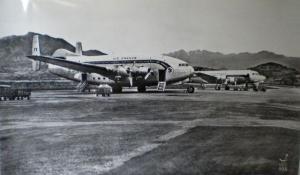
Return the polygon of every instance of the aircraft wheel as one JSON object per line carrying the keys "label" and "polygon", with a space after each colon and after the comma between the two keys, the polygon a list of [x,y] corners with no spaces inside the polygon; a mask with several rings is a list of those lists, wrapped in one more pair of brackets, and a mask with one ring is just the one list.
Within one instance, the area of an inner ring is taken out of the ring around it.
{"label": "aircraft wheel", "polygon": [[264,87],[262,87],[261,90],[262,92],[266,92],[266,88]]}
{"label": "aircraft wheel", "polygon": [[146,91],[146,87],[144,86],[139,86],[137,87],[138,91],[138,92],[142,93]]}
{"label": "aircraft wheel", "polygon": [[220,85],[216,85],[215,88],[215,90],[221,90],[221,86]]}
{"label": "aircraft wheel", "polygon": [[189,86],[187,89],[187,92],[190,93],[194,93],[195,89],[193,86]]}
{"label": "aircraft wheel", "polygon": [[225,90],[230,90],[230,87],[229,86],[225,86]]}

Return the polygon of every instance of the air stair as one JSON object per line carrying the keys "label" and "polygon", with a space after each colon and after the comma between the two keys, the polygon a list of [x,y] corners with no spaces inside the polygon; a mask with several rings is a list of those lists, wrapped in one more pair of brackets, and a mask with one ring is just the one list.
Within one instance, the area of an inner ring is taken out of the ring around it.
{"label": "air stair", "polygon": [[88,85],[87,81],[83,81],[79,83],[76,87],[77,91],[80,92],[84,92],[86,88]]}
{"label": "air stair", "polygon": [[161,81],[159,82],[158,83],[157,90],[160,91],[165,91],[166,83],[165,81]]}

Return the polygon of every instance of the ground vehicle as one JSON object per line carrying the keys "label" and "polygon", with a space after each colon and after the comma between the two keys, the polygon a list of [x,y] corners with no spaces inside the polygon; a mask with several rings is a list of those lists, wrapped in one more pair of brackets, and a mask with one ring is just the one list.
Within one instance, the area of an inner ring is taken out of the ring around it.
{"label": "ground vehicle", "polygon": [[0,85],[0,101],[5,100],[24,100],[22,99],[27,98],[29,101],[31,94],[31,90],[29,89],[20,89],[12,88],[11,86],[7,85]]}
{"label": "ground vehicle", "polygon": [[99,96],[97,95],[102,94],[103,97],[107,95],[107,96],[111,96],[110,95],[112,92],[112,87],[106,84],[101,84],[101,86],[100,84],[96,90],[96,96]]}

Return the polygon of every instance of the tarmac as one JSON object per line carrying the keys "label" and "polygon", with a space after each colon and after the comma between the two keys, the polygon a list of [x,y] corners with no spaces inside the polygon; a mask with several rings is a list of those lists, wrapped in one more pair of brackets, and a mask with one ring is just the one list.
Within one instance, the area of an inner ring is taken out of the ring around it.
{"label": "tarmac", "polygon": [[27,175],[52,174],[138,174],[220,174],[280,174],[279,161],[288,153],[287,174],[297,174],[299,165],[300,145],[300,88],[270,89],[266,92],[198,90],[193,94],[184,93],[184,90],[169,90],[165,93],[152,91],[144,93],[137,93],[130,89],[121,94],[114,94],[110,97],[98,97],[94,94],[80,94],[74,91],[33,91],[31,100],[15,101],[0,101],[0,175],[13,174]]}

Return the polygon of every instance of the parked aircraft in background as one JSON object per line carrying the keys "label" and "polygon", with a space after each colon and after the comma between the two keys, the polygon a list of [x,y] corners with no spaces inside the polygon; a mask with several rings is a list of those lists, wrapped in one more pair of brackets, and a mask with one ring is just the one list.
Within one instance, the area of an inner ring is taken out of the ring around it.
{"label": "parked aircraft in background", "polygon": [[[82,55],[82,47],[79,42],[76,46],[76,52],[73,53],[64,49],[58,49],[52,56],[42,55],[40,53],[39,39],[37,35],[33,37],[32,51],[32,55],[26,56],[34,61],[34,69],[38,71],[40,62],[49,63],[49,68],[50,72],[59,76],[72,80],[80,82],[77,87],[80,91],[84,91],[89,85],[98,85],[105,84],[110,85],[115,93],[118,93],[122,91],[122,87],[137,87],[138,92],[145,92],[147,86],[157,86],[159,90],[164,91],[166,85],[175,83],[188,81],[194,74],[194,69],[185,62],[179,59],[167,56],[116,56],[112,55],[92,56],[86,56]],[[187,92],[192,93],[195,91],[193,86],[187,86]]]}
{"label": "parked aircraft in background", "polygon": [[265,81],[266,77],[262,75],[261,76],[258,72],[251,70],[217,70],[215,71],[195,71],[195,74],[205,80],[204,84],[205,83],[213,83],[215,84],[215,88],[216,90],[220,90],[223,85],[225,90],[230,90],[231,87],[235,90],[241,89],[241,86],[243,90],[248,90],[250,84],[255,91],[260,90],[265,91],[265,88],[260,84]]}

